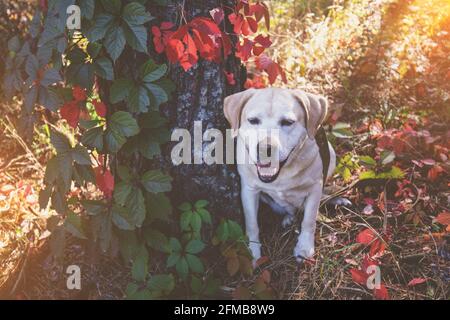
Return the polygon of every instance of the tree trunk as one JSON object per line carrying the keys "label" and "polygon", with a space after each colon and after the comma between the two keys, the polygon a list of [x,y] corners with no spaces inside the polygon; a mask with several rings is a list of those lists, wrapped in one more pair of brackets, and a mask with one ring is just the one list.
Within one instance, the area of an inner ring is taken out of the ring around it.
{"label": "tree trunk", "polygon": [[[219,64],[202,60],[195,66],[187,72],[177,66],[172,67],[170,75],[177,88],[172,100],[163,111],[169,119],[171,129],[180,128],[189,130],[193,138],[194,121],[202,121],[203,131],[210,128],[215,128],[220,130],[224,133],[229,126],[223,114],[223,100],[228,95],[241,91],[246,78],[246,71],[233,53],[226,60]],[[174,180],[174,188],[171,197],[174,205],[187,201],[193,202],[203,198],[210,202],[209,208],[216,221],[223,217],[231,218],[240,221],[242,217],[241,212],[239,176],[234,165],[193,165],[185,165],[173,166],[170,157],[171,148],[177,143],[169,143],[164,152],[166,163]],[[218,7],[223,7],[227,16],[229,9],[236,5],[236,0],[204,0],[200,1],[190,0],[179,0],[168,10],[164,10],[164,21],[179,22],[180,6],[184,6],[185,18],[189,21],[197,16],[210,16],[209,11]],[[236,85],[229,85],[224,72],[225,70],[234,74]],[[225,27],[228,31],[232,29],[226,17],[224,18]]]}

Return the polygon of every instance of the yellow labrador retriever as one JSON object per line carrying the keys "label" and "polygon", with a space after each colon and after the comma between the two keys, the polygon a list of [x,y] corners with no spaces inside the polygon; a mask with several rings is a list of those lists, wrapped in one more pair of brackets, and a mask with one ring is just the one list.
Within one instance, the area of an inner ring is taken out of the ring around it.
{"label": "yellow labrador retriever", "polygon": [[[299,209],[304,209],[304,217],[294,254],[298,262],[314,256],[314,238],[317,216],[323,188],[323,166],[316,140],[316,133],[327,115],[328,103],[326,98],[297,90],[274,88],[252,89],[225,98],[224,109],[225,116],[237,136],[238,171],[241,177],[241,198],[245,215],[246,231],[249,241],[249,246],[255,261],[261,257],[261,248],[257,218],[260,199],[269,204],[276,213],[284,214],[283,226],[288,226],[293,222],[295,212]],[[336,155],[331,145],[328,143],[330,158],[327,177],[335,171]],[[258,131],[257,139],[249,139],[248,132]],[[248,161],[239,161],[239,157]]]}

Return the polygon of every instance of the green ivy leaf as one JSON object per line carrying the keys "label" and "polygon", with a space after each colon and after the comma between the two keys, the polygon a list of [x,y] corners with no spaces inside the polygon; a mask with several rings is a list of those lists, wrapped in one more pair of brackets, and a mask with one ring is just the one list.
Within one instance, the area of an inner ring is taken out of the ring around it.
{"label": "green ivy leaf", "polygon": [[185,231],[189,230],[189,225],[190,227],[193,215],[193,212],[189,210],[190,211],[185,211],[181,214],[180,221],[180,226],[181,230]]}
{"label": "green ivy leaf", "polygon": [[102,4],[104,9],[108,12],[112,14],[116,14],[120,13],[122,5],[122,1],[120,0],[100,0]]}
{"label": "green ivy leaf", "polygon": [[181,278],[184,279],[186,278],[189,272],[189,268],[188,263],[185,257],[181,257],[176,264],[176,269]]}
{"label": "green ivy leaf", "polygon": [[167,259],[166,266],[169,268],[175,266],[178,262],[180,260],[181,256],[179,252],[175,252],[171,254],[170,254]]}
{"label": "green ivy leaf", "polygon": [[196,239],[189,241],[185,249],[186,253],[197,254],[204,250],[205,246],[205,245],[201,240],[197,240]]}
{"label": "green ivy leaf", "polygon": [[153,17],[148,13],[143,5],[136,2],[132,2],[125,6],[125,7],[123,11],[122,17],[128,24],[133,25],[141,25],[150,21],[154,19],[154,17]]}
{"label": "green ivy leaf", "polygon": [[138,253],[133,262],[132,268],[131,270],[132,278],[137,281],[141,282],[145,281],[146,278],[148,273],[148,262],[149,258],[148,253],[144,246],[142,246],[138,252]]}
{"label": "green ivy leaf", "polygon": [[173,252],[181,252],[182,249],[181,244],[177,238],[171,237],[169,243],[171,248]]}
{"label": "green ivy leaf", "polygon": [[97,200],[85,200],[81,201],[81,203],[84,208],[89,215],[94,216],[98,215],[104,212],[105,212],[106,208],[105,203],[101,201]]}
{"label": "green ivy leaf", "polygon": [[186,254],[186,260],[190,269],[195,273],[202,273],[204,272],[204,268],[203,264],[200,259],[196,256],[191,254]]}
{"label": "green ivy leaf", "polygon": [[80,239],[87,239],[87,238],[83,229],[81,218],[73,212],[69,211],[66,218],[64,222],[64,225],[67,231],[71,233],[74,236]]}
{"label": "green ivy leaf", "polygon": [[167,72],[168,67],[164,64],[160,65],[157,65],[154,61],[150,59],[141,67],[141,76],[143,81],[148,83],[156,81],[162,78]]}
{"label": "green ivy leaf", "polygon": [[53,146],[56,150],[58,154],[64,154],[70,152],[72,148],[71,145],[70,141],[67,136],[55,130],[51,130],[50,137],[51,142]]}
{"label": "green ivy leaf", "polygon": [[106,14],[101,14],[97,16],[96,16],[94,20],[95,22],[92,28],[88,29],[87,36],[90,42],[96,42],[103,39],[110,28],[114,21],[114,17],[112,15]]}
{"label": "green ivy leaf", "polygon": [[92,164],[91,161],[89,153],[86,148],[79,144],[75,146],[71,153],[72,155],[72,159],[78,164],[84,166],[82,165],[88,166]]}
{"label": "green ivy leaf", "polygon": [[104,127],[103,126],[99,126],[90,129],[86,131],[82,137],[81,142],[88,147],[97,149],[98,151],[102,151],[103,147],[103,131]]}
{"label": "green ivy leaf", "polygon": [[122,181],[115,186],[114,191],[114,198],[115,202],[122,206],[124,206],[129,196],[132,191],[132,187],[133,186],[128,183]]}
{"label": "green ivy leaf", "polygon": [[175,286],[175,279],[173,275],[171,274],[163,274],[159,275],[152,275],[147,284],[147,288],[152,292],[152,296],[153,298],[157,298],[168,295],[174,290]]}
{"label": "green ivy leaf", "polygon": [[125,48],[126,41],[125,36],[124,29],[120,26],[115,25],[110,29],[106,35],[104,42],[104,46],[114,62],[117,60],[122,53]]}
{"label": "green ivy leaf", "polygon": [[170,248],[169,241],[166,235],[159,231],[154,229],[146,229],[144,235],[147,245],[155,250],[160,251],[166,253],[170,253]]}
{"label": "green ivy leaf", "polygon": [[167,192],[171,191],[172,187],[171,183],[172,179],[170,176],[164,174],[159,170],[151,170],[142,175],[141,182],[145,188],[149,192],[156,193]]}
{"label": "green ivy leaf", "polygon": [[135,227],[129,216],[126,208],[116,205],[114,205],[112,209],[112,220],[113,222],[119,229],[131,231],[135,229]]}
{"label": "green ivy leaf", "polygon": [[153,83],[149,83],[145,82],[144,85],[145,87],[148,91],[154,98],[156,103],[156,108],[160,106],[162,104],[168,101],[169,98],[167,93],[166,92],[162,87],[158,85]]}
{"label": "green ivy leaf", "polygon": [[150,100],[148,96],[148,92],[146,91],[144,87],[132,87],[129,93],[129,96],[127,100],[127,107],[130,112],[137,113],[146,113],[150,104]]}
{"label": "green ivy leaf", "polygon": [[102,57],[96,61],[94,65],[95,69],[97,75],[106,80],[110,81],[114,80],[114,71],[112,62],[107,58],[106,57]]}
{"label": "green ivy leaf", "polygon": [[126,99],[128,96],[133,85],[132,81],[128,79],[122,78],[114,81],[110,91],[110,99],[113,104],[117,103]]}
{"label": "green ivy leaf", "polygon": [[210,214],[206,209],[202,208],[201,209],[197,209],[197,212],[200,216],[203,222],[211,225],[212,223],[211,215]]}

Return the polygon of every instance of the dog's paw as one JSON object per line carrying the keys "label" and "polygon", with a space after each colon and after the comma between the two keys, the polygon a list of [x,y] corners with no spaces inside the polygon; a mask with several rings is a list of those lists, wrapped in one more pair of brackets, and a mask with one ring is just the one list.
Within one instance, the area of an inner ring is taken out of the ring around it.
{"label": "dog's paw", "polygon": [[249,244],[249,248],[251,253],[253,257],[253,264],[254,268],[256,266],[256,262],[261,258],[261,245],[260,243],[250,242]]}
{"label": "dog's paw", "polygon": [[315,252],[314,243],[314,234],[308,233],[301,233],[298,239],[297,245],[294,249],[294,256],[296,259],[298,263],[301,263],[305,260],[309,259],[313,257]]}
{"label": "dog's paw", "polygon": [[330,204],[335,206],[339,206],[350,207],[353,205],[351,201],[343,197],[337,197],[335,198],[330,200],[329,203]]}
{"label": "dog's paw", "polygon": [[286,214],[283,219],[282,222],[282,227],[285,228],[286,228],[292,225],[294,221],[294,219],[295,219],[293,215],[287,214]]}

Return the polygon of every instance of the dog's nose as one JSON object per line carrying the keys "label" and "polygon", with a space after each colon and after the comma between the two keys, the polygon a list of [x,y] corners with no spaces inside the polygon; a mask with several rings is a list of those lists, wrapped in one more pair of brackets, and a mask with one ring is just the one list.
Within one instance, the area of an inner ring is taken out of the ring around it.
{"label": "dog's nose", "polygon": [[270,162],[271,156],[272,158],[272,152],[273,154],[275,148],[270,144],[264,143],[258,143],[257,146],[257,153],[258,161],[263,163]]}

